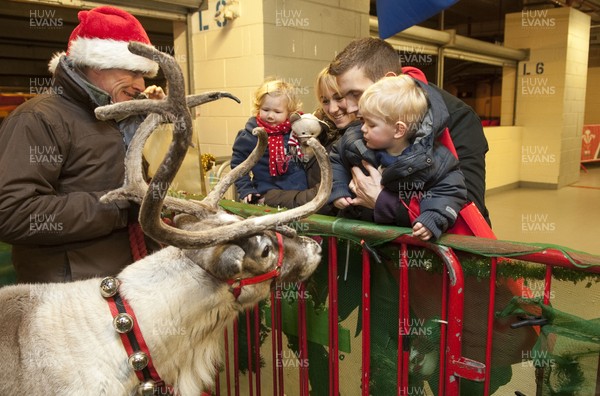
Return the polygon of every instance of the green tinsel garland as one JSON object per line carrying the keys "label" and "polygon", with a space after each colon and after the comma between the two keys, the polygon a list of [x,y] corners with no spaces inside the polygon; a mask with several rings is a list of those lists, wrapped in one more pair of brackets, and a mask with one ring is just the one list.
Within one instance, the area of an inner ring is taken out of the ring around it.
{"label": "green tinsel garland", "polygon": [[[497,267],[497,276],[506,278],[517,279],[522,278],[532,280],[544,280],[547,266],[514,259],[507,259],[505,260],[499,260]],[[481,279],[489,279],[491,270],[491,258],[460,251],[454,251],[460,262],[464,276],[471,276]],[[586,288],[592,287],[592,284],[600,282],[600,274],[585,272],[562,267],[553,267],[553,279],[561,281],[568,281],[576,284],[580,282],[586,282]],[[431,267],[421,267],[431,271],[442,272],[442,260],[435,254],[427,249],[415,247],[408,247],[408,256],[413,257],[418,256],[421,261],[430,261]],[[373,249],[375,253],[387,259],[395,260],[395,262],[399,263],[399,252],[396,246],[385,245]],[[351,251],[355,254],[361,254],[362,248],[358,243],[351,243]],[[338,245],[345,244],[345,241],[339,240]]]}

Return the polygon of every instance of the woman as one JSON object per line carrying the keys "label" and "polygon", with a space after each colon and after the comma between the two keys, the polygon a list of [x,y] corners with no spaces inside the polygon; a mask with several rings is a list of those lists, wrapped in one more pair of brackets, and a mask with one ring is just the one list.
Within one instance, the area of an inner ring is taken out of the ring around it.
{"label": "woman", "polygon": [[[318,74],[315,87],[317,98],[319,102],[319,107],[314,114],[329,125],[328,133],[321,133],[319,139],[322,145],[329,151],[332,145],[343,135],[347,128],[356,123],[355,115],[346,112],[345,100],[339,91],[335,76],[330,75],[327,66]],[[285,190],[273,189],[264,194],[264,203],[270,206],[291,208],[299,206],[313,199],[318,189],[321,178],[321,171],[314,157],[305,164],[309,189],[301,190]],[[331,205],[326,205],[318,212],[322,214],[335,215],[337,209]]]}

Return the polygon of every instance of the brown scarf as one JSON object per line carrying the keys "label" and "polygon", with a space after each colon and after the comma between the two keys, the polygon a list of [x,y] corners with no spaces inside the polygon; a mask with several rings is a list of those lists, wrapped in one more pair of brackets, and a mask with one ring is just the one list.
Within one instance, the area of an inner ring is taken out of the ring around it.
{"label": "brown scarf", "polygon": [[286,121],[274,126],[269,125],[265,122],[257,115],[257,123],[260,127],[264,128],[268,135],[269,157],[269,171],[271,176],[276,176],[285,174],[287,172],[289,163],[291,156],[286,155],[283,136],[291,131],[291,125],[289,120]]}

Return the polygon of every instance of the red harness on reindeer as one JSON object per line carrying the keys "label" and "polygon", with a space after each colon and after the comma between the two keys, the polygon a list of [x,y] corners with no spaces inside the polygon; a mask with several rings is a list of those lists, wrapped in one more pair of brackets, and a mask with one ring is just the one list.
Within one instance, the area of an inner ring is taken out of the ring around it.
{"label": "red harness on reindeer", "polygon": [[[128,362],[140,381],[137,392],[143,395],[166,394],[174,394],[174,389],[163,381],[155,368],[148,348],[134,313],[127,300],[120,295],[119,290],[120,282],[117,278],[108,276],[102,279],[100,286],[101,293],[108,303],[113,319],[113,326],[118,333],[128,356]],[[276,236],[278,244],[278,256],[275,268],[265,273],[246,278],[239,278],[226,280],[236,301],[241,293],[243,287],[271,280],[279,276],[283,262],[284,254],[283,235],[276,231]],[[145,249],[142,255],[135,258],[139,259],[146,255]],[[132,250],[135,245],[132,240]],[[204,392],[201,396],[209,394]],[[141,234],[143,242],[143,234]]]}

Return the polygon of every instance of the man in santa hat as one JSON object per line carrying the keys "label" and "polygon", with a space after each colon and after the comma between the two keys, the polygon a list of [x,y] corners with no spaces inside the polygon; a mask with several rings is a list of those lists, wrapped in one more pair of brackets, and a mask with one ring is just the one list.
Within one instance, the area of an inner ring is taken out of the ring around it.
{"label": "man in santa hat", "polygon": [[[129,242],[128,223],[136,219],[135,211],[127,201],[102,205],[98,200],[104,193],[122,186],[124,178],[124,158],[127,145],[140,121],[139,117],[105,121],[96,120],[94,109],[99,106],[133,99],[146,90],[144,78],[157,75],[158,63],[131,53],[126,46],[133,41],[151,44],[147,34],[138,20],[130,14],[116,7],[104,6],[78,13],[79,24],[70,36],[66,53],[56,54],[48,66],[54,77],[51,93],[38,96],[24,103],[3,122],[0,134],[0,240],[12,244],[12,257],[19,282],[59,282],[116,274],[133,260]],[[160,98],[165,95],[160,88],[153,87],[148,90],[151,97]]]}

